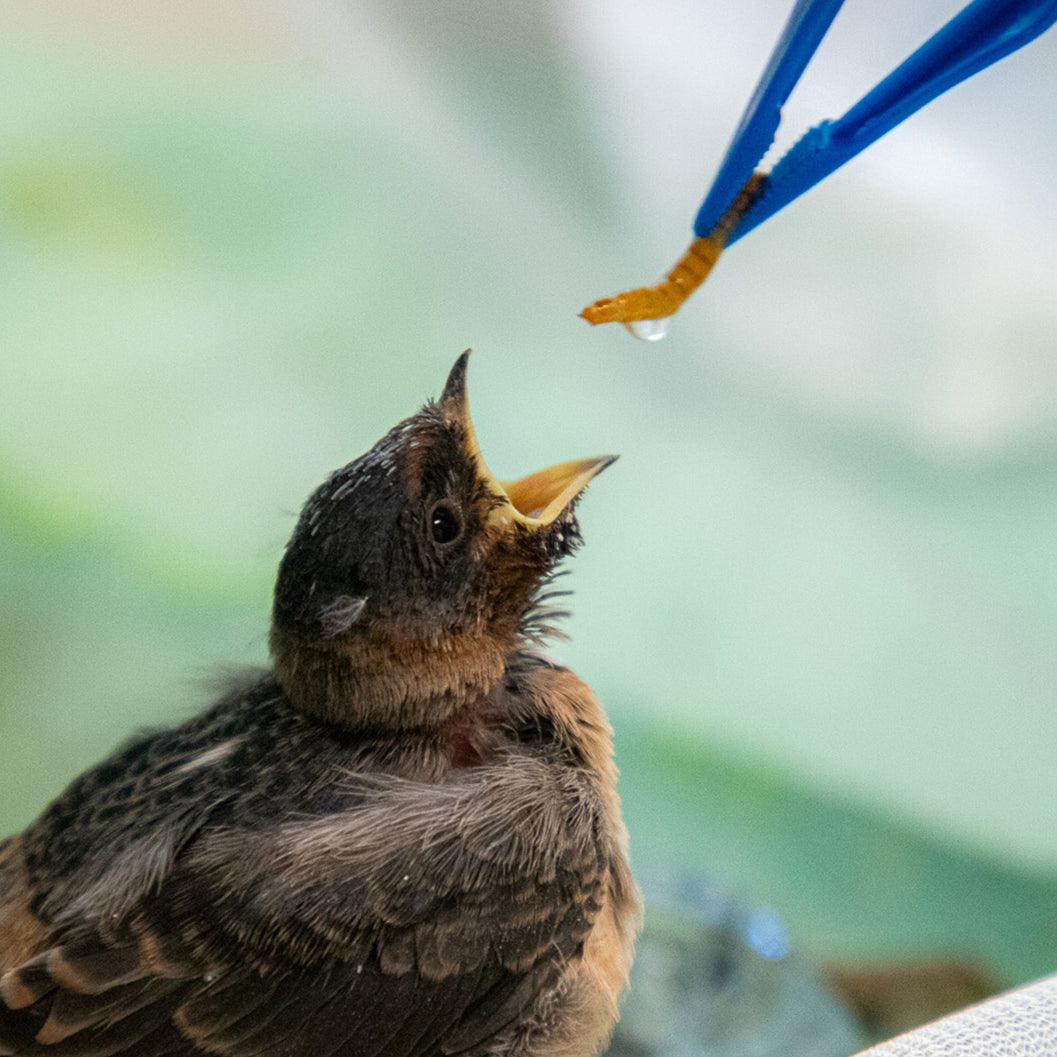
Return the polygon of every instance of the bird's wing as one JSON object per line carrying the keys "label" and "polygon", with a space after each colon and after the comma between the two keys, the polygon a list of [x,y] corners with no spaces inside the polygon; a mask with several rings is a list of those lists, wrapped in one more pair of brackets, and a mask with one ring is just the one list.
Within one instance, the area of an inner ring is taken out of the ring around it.
{"label": "bird's wing", "polygon": [[49,928],[31,910],[33,892],[25,870],[20,836],[0,840],[0,973],[7,965],[15,965],[34,956],[48,941]]}
{"label": "bird's wing", "polygon": [[349,809],[258,829],[236,826],[201,835],[160,889],[115,929],[102,926],[7,973],[0,982],[0,1054],[48,1057],[176,1057],[206,1053],[236,1057],[429,1057],[469,1053],[519,1019],[539,991],[554,984],[579,951],[604,898],[607,865],[593,788],[578,770],[516,756],[486,767],[468,769],[450,784],[428,787],[410,780],[349,778]]}

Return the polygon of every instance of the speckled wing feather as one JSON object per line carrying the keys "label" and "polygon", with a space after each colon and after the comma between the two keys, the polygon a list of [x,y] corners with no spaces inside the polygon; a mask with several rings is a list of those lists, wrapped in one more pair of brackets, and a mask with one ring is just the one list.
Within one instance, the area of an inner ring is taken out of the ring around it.
{"label": "speckled wing feather", "polygon": [[123,913],[90,925],[64,922],[65,942],[6,972],[0,983],[0,1054],[51,1057],[181,1057],[207,1053],[235,1057],[402,1057],[487,1052],[488,1041],[525,1016],[526,1007],[578,956],[600,903],[606,873],[593,788],[580,770],[514,752],[436,785],[385,775],[348,775],[343,781],[346,809],[256,828],[245,824],[205,828],[186,844],[157,888]]}

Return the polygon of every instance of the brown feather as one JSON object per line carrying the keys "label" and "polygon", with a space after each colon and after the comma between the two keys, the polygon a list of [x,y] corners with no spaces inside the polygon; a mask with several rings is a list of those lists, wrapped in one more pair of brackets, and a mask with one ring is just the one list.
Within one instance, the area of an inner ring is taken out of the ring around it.
{"label": "brown feather", "polygon": [[47,927],[30,911],[33,893],[28,885],[20,838],[12,837],[0,842],[0,973],[27,961],[42,950],[47,942]]}

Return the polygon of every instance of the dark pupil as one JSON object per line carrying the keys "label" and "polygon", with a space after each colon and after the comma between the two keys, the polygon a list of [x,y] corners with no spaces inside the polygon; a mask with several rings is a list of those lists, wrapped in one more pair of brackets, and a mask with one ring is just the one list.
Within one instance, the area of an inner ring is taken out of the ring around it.
{"label": "dark pupil", "polygon": [[458,536],[460,529],[459,523],[455,516],[447,507],[439,506],[432,512],[431,521],[431,530],[434,541],[440,544],[449,543]]}

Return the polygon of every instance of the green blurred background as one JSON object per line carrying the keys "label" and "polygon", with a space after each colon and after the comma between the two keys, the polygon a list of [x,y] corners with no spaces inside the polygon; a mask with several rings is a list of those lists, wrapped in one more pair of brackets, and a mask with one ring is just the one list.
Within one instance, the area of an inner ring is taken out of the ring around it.
{"label": "green blurred background", "polygon": [[[219,669],[264,661],[271,576],[299,505],[316,483],[438,390],[455,355],[473,345],[470,395],[488,461],[504,477],[595,451],[623,453],[582,506],[586,547],[574,562],[572,640],[557,651],[600,692],[614,717],[635,861],[705,869],[783,913],[799,948],[853,962],[951,952],[980,960],[1010,983],[1057,968],[1057,191],[1057,31],[952,92],[732,250],[657,346],[576,319],[584,303],[662,275],[689,241],[692,217],[787,11],[785,0],[416,2],[79,0],[63,6],[0,0],[0,831],[22,827],[67,780],[138,726],[178,720],[201,706]],[[781,141],[846,107],[961,4],[882,5],[850,1],[789,108]]]}

